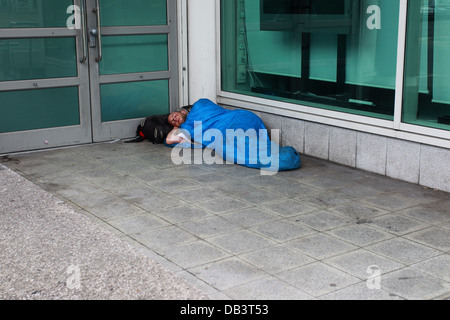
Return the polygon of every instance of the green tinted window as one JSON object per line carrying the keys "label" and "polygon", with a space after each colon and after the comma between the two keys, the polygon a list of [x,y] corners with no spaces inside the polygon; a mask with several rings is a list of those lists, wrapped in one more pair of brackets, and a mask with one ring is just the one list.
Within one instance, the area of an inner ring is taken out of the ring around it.
{"label": "green tinted window", "polygon": [[37,28],[60,27],[65,27],[72,12],[68,13],[67,12],[69,6],[73,5],[73,0],[18,0],[14,1],[6,0],[0,0],[0,28]]}
{"label": "green tinted window", "polygon": [[109,74],[141,72],[162,71],[168,70],[168,39],[167,35],[140,35],[138,36],[107,36],[103,37],[103,58],[100,64],[100,74],[105,75]]}
{"label": "green tinted window", "polygon": [[421,5],[418,1],[409,3],[408,14],[405,83],[403,111],[403,122],[450,130],[450,92],[449,88],[450,78],[450,62],[448,58],[450,54],[450,0],[441,0],[431,5],[427,3]]}
{"label": "green tinted window", "polygon": [[300,104],[393,120],[395,95],[399,4],[399,0],[388,1],[366,0],[323,0],[301,1],[257,0],[221,0],[222,42],[222,90]]}
{"label": "green tinted window", "polygon": [[7,81],[33,79],[68,77],[72,77],[77,76],[75,38],[27,38],[25,39],[0,39],[0,81]]}
{"label": "green tinted window", "polygon": [[127,26],[150,25],[167,25],[167,9],[166,0],[129,0],[125,1],[121,0],[105,0],[100,2],[102,23],[103,26]]}
{"label": "green tinted window", "polygon": [[101,85],[101,106],[102,122],[139,118],[157,114],[165,114],[169,113],[169,80],[160,80],[158,81],[150,81],[127,83],[107,84]]}
{"label": "green tinted window", "polygon": [[80,125],[80,120],[78,100],[78,87],[68,87],[66,88],[60,88],[44,89],[0,92],[0,133],[30,130],[65,126],[76,125]]}

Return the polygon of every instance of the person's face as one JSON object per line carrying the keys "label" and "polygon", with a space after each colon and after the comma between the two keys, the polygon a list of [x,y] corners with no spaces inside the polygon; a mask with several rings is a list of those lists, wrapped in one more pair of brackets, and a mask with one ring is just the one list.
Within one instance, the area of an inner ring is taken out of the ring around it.
{"label": "person's face", "polygon": [[173,126],[174,127],[179,127],[185,122],[187,115],[187,114],[180,112],[174,112],[170,114],[168,120],[169,124]]}

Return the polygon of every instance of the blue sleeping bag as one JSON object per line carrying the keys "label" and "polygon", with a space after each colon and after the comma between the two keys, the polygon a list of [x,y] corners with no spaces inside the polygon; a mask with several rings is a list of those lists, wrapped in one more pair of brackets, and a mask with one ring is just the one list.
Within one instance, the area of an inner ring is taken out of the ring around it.
{"label": "blue sleeping bag", "polygon": [[252,168],[264,169],[274,172],[298,169],[301,165],[299,153],[291,146],[281,147],[276,143],[270,140],[267,129],[261,119],[255,114],[246,110],[229,110],[221,107],[208,99],[201,99],[194,104],[184,123],[180,127],[183,131],[195,144],[187,143],[178,144],[177,147],[190,148],[198,147],[212,149],[226,161]]}

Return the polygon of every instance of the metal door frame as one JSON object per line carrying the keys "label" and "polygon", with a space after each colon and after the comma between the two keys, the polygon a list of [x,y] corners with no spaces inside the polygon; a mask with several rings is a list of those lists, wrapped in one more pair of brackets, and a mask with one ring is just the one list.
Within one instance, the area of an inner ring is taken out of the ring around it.
{"label": "metal door frame", "polygon": [[[28,80],[6,81],[0,82],[0,91],[34,90],[50,88],[70,87],[77,86],[78,90],[80,118],[80,125],[39,129],[35,130],[0,133],[0,154],[72,145],[92,142],[91,118],[91,114],[89,106],[89,72],[87,64],[79,62],[83,59],[83,49],[84,45],[83,40],[82,29],[70,29],[66,27],[59,27],[57,28],[19,28],[1,29],[0,35],[0,39],[47,38],[72,37],[76,40],[77,60],[77,76],[64,78],[50,79],[34,79]],[[82,7],[80,0],[74,0],[74,6]]]}
{"label": "metal door frame", "polygon": [[[74,0],[74,5],[81,9],[81,29],[70,29],[66,27],[50,28],[21,28],[1,29],[0,39],[9,38],[21,38],[72,37],[76,40],[77,62],[77,77],[50,79],[40,79],[9,81],[0,82],[0,91],[31,90],[77,86],[80,117],[80,125],[49,128],[25,131],[20,131],[0,134],[0,154],[53,148],[97,142],[129,137],[135,134],[135,129],[140,119],[117,121],[113,123],[101,123],[100,95],[99,88],[102,83],[128,82],[164,79],[169,79],[170,112],[188,103],[187,38],[187,0],[167,0],[168,16],[168,25],[162,26],[136,27],[106,27],[102,29],[104,35],[147,34],[168,34],[169,71],[160,72],[150,72],[117,76],[98,76],[98,64],[92,57],[97,55],[96,48],[89,49],[87,36],[88,30],[88,14],[91,14],[95,0]],[[98,80],[97,84],[92,81],[92,76],[96,73]],[[107,135],[113,130],[117,131],[115,135]]]}
{"label": "metal door frame", "polygon": [[[91,99],[92,124],[93,142],[99,142],[125,138],[135,136],[135,129],[142,119],[133,119],[108,122],[102,122],[101,115],[101,108],[100,85],[105,84],[133,82],[156,80],[169,80],[169,104],[171,110],[177,108],[179,103],[179,76],[178,71],[179,67],[178,56],[178,31],[177,0],[167,0],[167,25],[145,26],[126,26],[102,27],[99,18],[99,12],[97,8],[100,0],[87,0],[87,29],[92,28],[98,28],[100,41],[95,48],[89,48],[90,95]],[[99,59],[102,59],[101,36],[134,35],[154,35],[166,34],[168,37],[168,62],[169,67],[167,71],[134,73],[113,75],[99,75]]]}

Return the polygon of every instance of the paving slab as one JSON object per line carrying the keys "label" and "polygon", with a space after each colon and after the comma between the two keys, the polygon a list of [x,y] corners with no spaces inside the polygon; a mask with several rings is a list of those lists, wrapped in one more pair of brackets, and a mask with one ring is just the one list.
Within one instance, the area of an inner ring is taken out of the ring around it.
{"label": "paving slab", "polygon": [[0,164],[0,289],[0,299],[5,300],[15,299],[40,300],[56,299],[69,300],[81,300],[92,299],[107,300],[111,299],[132,300],[147,299],[151,300],[206,299],[206,295],[190,284],[137,251],[121,239],[85,216],[76,212],[62,201]]}

